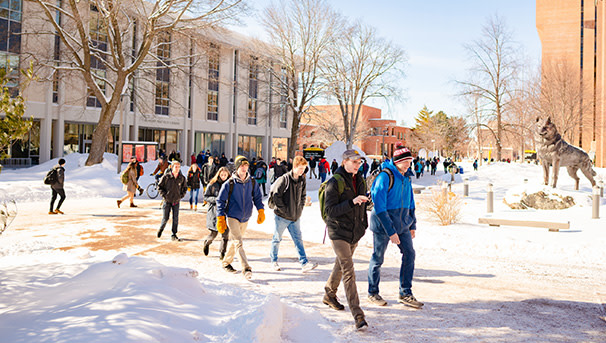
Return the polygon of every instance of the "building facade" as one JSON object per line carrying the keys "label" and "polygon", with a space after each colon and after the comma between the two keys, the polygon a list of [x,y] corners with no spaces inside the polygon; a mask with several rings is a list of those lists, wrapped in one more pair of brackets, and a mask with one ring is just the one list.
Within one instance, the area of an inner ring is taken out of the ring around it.
{"label": "building facade", "polygon": [[606,114],[606,76],[604,72],[606,65],[606,0],[536,0],[536,24],[542,47],[542,65],[544,74],[546,66],[561,65],[571,66],[573,73],[571,77],[577,80],[583,96],[577,101],[581,102],[579,123],[574,133],[572,144],[579,146],[588,153],[597,167],[606,167],[606,144],[605,140]]}
{"label": "building facade", "polygon": [[[260,156],[269,159],[279,146],[287,146],[290,135],[290,115],[285,107],[272,105],[271,78],[260,61],[261,55],[253,49],[249,38],[227,30],[200,33],[195,39],[168,34],[160,36],[153,52],[158,59],[157,68],[151,72],[138,70],[130,81],[127,94],[123,95],[121,104],[112,121],[106,151],[116,154],[121,120],[123,124],[123,141],[155,141],[164,152],[179,151],[182,159],[188,164],[190,154],[208,150],[214,155],[225,153],[228,159],[242,153],[250,158]],[[76,72],[55,71],[54,68],[36,65],[34,72],[41,77],[25,89],[26,117],[34,117],[34,127],[24,142],[15,146],[11,152],[12,158],[29,158],[34,165],[74,152],[87,153],[90,149],[92,134],[100,116],[100,105],[86,85],[82,76]],[[0,32],[4,36],[0,41],[0,65],[6,69],[12,67],[12,86],[19,83],[18,67],[26,68],[32,56],[42,51],[58,60],[65,48],[59,39],[48,39],[49,35],[23,34],[53,27],[41,19],[39,4],[20,0],[0,1]],[[95,22],[97,16],[92,4],[88,13],[90,37],[99,49],[106,48],[107,37]],[[162,68],[163,59],[170,59],[176,56],[189,56],[189,66],[176,68]],[[112,75],[103,64],[93,59],[91,64],[95,71],[111,81]],[[142,39],[142,28],[137,29],[136,22],[130,33],[133,47]],[[99,85],[108,95],[111,85]]]}

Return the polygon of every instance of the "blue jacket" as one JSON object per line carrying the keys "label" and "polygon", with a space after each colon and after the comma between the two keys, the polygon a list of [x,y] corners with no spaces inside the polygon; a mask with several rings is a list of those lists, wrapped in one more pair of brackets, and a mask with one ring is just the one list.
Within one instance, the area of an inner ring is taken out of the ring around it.
{"label": "blue jacket", "polygon": [[399,171],[392,161],[382,163],[382,169],[387,168],[391,170],[394,178],[392,189],[388,191],[389,187],[389,175],[385,173],[380,173],[376,178],[371,189],[371,194],[374,207],[371,213],[369,228],[373,232],[390,236],[396,233],[401,234],[409,230],[416,230],[415,204],[410,177],[415,174],[409,169],[404,176]]}
{"label": "blue jacket", "polygon": [[[247,222],[250,218],[252,213],[253,201],[257,210],[263,209],[262,195],[258,186],[255,182],[254,186],[254,190],[252,181],[249,174],[243,182],[235,173],[234,173],[230,179],[223,183],[216,200],[217,204],[217,216],[224,216],[236,219],[242,223]],[[225,212],[228,201],[229,188],[232,181],[234,182],[233,191],[229,200],[229,207],[227,215]]]}

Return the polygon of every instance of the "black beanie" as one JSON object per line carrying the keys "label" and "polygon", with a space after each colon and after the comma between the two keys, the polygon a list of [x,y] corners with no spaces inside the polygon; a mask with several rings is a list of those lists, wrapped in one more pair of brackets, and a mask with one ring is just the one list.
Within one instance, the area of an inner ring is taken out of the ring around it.
{"label": "black beanie", "polygon": [[394,152],[393,155],[393,162],[396,163],[401,162],[408,159],[412,160],[413,158],[411,152],[406,148],[402,146],[398,146]]}

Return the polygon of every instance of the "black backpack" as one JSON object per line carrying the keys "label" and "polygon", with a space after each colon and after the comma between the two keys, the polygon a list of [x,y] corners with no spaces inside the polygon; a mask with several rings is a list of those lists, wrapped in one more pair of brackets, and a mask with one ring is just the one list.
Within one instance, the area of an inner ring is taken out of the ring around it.
{"label": "black backpack", "polygon": [[[380,173],[385,172],[389,177],[389,183],[388,192],[392,189],[394,181],[394,179],[393,172],[388,168],[381,169],[377,168],[377,169],[373,170],[366,180],[367,188],[369,191],[371,190],[375,180],[378,176]],[[374,205],[371,198],[367,204],[367,210],[370,211],[373,209]]]}
{"label": "black backpack", "polygon": [[49,170],[43,180],[44,184],[50,185],[55,184],[58,180],[58,173],[56,168],[52,168],[54,169]]}

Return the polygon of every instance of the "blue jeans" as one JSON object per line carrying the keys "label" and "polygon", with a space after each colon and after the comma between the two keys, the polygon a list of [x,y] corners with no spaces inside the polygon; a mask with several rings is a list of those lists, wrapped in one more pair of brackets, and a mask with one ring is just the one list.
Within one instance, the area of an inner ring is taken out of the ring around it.
{"label": "blue jeans", "polygon": [[327,174],[328,173],[323,172],[325,173],[320,173],[320,178],[322,183],[325,182]]}
{"label": "blue jeans", "polygon": [[192,188],[190,191],[190,197],[189,201],[190,205],[192,205],[194,198],[195,200],[195,204],[197,207],[198,202],[199,188]]}
{"label": "blue jeans", "polygon": [[[399,291],[400,295],[412,294],[411,288],[414,270],[415,252],[410,231],[406,229],[405,233],[399,234],[400,243],[398,246],[402,255],[399,279]],[[380,270],[384,260],[384,255],[390,240],[386,233],[379,233],[373,232],[374,251],[370,260],[368,272],[368,291],[369,295],[379,294]]]}
{"label": "blue jeans", "polygon": [[173,215],[172,222],[172,234],[176,236],[178,228],[179,208],[179,201],[175,204],[170,204],[166,201],[163,201],[162,206],[163,215],[160,230],[164,230],[169,218],[171,211]]}
{"label": "blue jeans", "polygon": [[308,262],[305,252],[303,244],[302,237],[300,229],[300,220],[295,221],[291,221],[280,217],[275,214],[275,229],[272,241],[271,246],[270,256],[271,262],[277,262],[278,258],[278,253],[279,245],[282,239],[283,232],[287,227],[298,253],[299,257],[299,262],[303,265]]}

